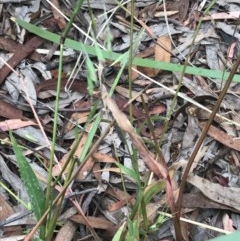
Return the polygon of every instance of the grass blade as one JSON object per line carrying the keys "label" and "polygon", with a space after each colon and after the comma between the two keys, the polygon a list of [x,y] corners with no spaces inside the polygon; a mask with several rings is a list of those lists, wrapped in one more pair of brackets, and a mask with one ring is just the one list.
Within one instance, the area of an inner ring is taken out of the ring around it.
{"label": "grass blade", "polygon": [[[134,58],[132,64],[134,65],[153,68],[174,72],[183,72],[184,69],[186,74],[192,74],[198,76],[203,76],[218,79],[225,80],[229,77],[229,72],[215,70],[211,70],[203,68],[187,66],[186,69],[183,65],[171,63],[167,63],[148,59]],[[22,27],[31,32],[43,38],[56,43],[60,43],[60,35],[58,35],[38,27],[19,19],[12,19],[15,21]],[[75,41],[67,38],[64,44],[67,47],[86,53],[86,52],[90,55],[97,56],[96,49],[95,47]],[[103,58],[109,59],[114,61],[118,59],[122,59],[122,55],[111,51],[101,50]],[[240,82],[240,75],[236,74],[233,79],[234,82]]]}
{"label": "grass blade", "polygon": [[27,192],[29,196],[31,205],[31,209],[32,209],[38,221],[40,219],[44,211],[44,203],[45,205],[44,196],[45,196],[43,191],[37,178],[31,167],[21,152],[21,151],[15,139],[12,134],[11,132],[10,135],[13,148],[19,166],[20,174]]}

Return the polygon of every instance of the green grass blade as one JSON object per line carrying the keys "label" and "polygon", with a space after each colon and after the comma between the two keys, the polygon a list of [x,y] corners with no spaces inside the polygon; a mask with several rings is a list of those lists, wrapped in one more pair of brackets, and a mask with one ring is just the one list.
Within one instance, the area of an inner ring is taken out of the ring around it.
{"label": "green grass blade", "polygon": [[120,227],[114,236],[112,240],[113,241],[120,241],[121,240],[121,236],[125,228],[125,223],[121,226]]}
{"label": "green grass blade", "polygon": [[90,95],[91,96],[93,95],[94,87],[94,83],[98,82],[97,81],[97,78],[96,73],[94,67],[94,66],[88,55],[86,55],[86,64],[88,72],[87,73],[87,88]]}
{"label": "green grass blade", "polygon": [[31,209],[32,209],[37,219],[38,220],[39,220],[44,212],[44,203],[45,205],[44,193],[36,176],[26,159],[21,152],[21,151],[15,139],[12,134],[10,132],[10,136],[13,147],[14,152],[19,166],[20,174],[27,192],[29,196],[31,205]]}
{"label": "green grass blade", "polygon": [[96,118],[92,126],[91,130],[90,130],[85,144],[83,150],[79,159],[81,163],[85,158],[87,154],[87,153],[92,145],[93,141],[93,139],[99,126],[100,120],[101,122],[101,117],[100,113],[96,115]]}
{"label": "green grass blade", "polygon": [[149,203],[153,196],[160,192],[161,191],[165,189],[165,182],[162,180],[160,180],[152,184],[147,186],[144,192],[144,199],[146,204]]}
{"label": "green grass blade", "polygon": [[140,227],[139,226],[140,224],[138,219],[137,219],[133,221],[129,220],[128,223],[128,231],[126,235],[126,241],[140,240],[139,239],[140,234],[139,236]]}
{"label": "green grass blade", "polygon": [[140,181],[139,176],[135,171],[125,166],[120,163],[117,162],[115,163],[123,173],[127,174],[127,176],[132,178],[138,185],[140,185]]}
{"label": "green grass blade", "polygon": [[[162,62],[148,59],[134,58],[133,65],[148,67],[169,71],[174,72],[183,72],[185,66],[178,64]],[[60,43],[60,35],[55,34],[41,28],[35,26],[20,19],[14,20],[22,27],[31,32],[43,38],[56,43]],[[198,76],[203,76],[211,78],[220,79],[226,80],[229,76],[229,72],[220,71],[216,70],[211,70],[202,68],[194,67],[187,66],[185,70],[185,74],[192,74]],[[80,51],[84,53],[88,53],[90,55],[97,56],[96,49],[94,46],[90,46],[67,38],[64,44],[67,47]],[[122,55],[111,51],[101,50],[103,58],[115,61],[118,59],[122,59]],[[236,74],[233,79],[234,82],[240,82],[240,75]]]}

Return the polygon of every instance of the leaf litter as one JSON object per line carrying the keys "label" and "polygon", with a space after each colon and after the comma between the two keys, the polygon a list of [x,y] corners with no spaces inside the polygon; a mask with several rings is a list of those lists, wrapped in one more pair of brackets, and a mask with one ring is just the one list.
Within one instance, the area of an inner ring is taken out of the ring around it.
{"label": "leaf litter", "polygon": [[[182,75],[154,68],[134,67],[139,71],[161,83],[163,87],[157,86],[136,71],[132,70],[132,92],[129,98],[128,72],[124,70],[111,98],[108,93],[121,66],[106,62],[104,70],[104,85],[94,90],[92,98],[88,95],[87,82],[88,70],[81,63],[68,92],[64,92],[70,72],[74,67],[79,52],[71,51],[63,59],[64,64],[60,98],[60,110],[58,120],[58,135],[55,154],[58,161],[54,164],[53,175],[58,175],[67,160],[71,150],[74,146],[76,133],[81,133],[86,126],[82,139],[74,153],[74,157],[80,157],[91,129],[92,120],[85,126],[91,113],[92,106],[96,104],[97,110],[103,116],[93,143],[108,128],[111,121],[117,121],[90,158],[86,160],[71,187],[72,193],[67,193],[65,198],[67,203],[60,216],[63,226],[59,228],[55,240],[72,240],[74,236],[78,239],[89,236],[89,230],[96,230],[95,239],[111,240],[117,231],[127,220],[135,203],[138,190],[137,179],[131,158],[136,149],[141,182],[149,189],[155,184],[161,187],[146,203],[147,217],[152,225],[156,222],[159,211],[173,210],[174,204],[177,200],[181,175],[191,154],[195,143],[209,117],[208,112],[191,104],[187,106],[187,99],[178,98],[172,113],[173,94],[168,89],[175,91],[182,77],[180,93],[196,100],[211,111],[215,102],[221,90],[223,84],[222,80],[190,75]],[[25,148],[24,154],[30,156],[32,168],[43,185],[47,182],[46,168],[50,157],[50,150],[44,136],[40,131],[25,94],[26,89],[47,137],[51,140],[57,80],[54,61],[58,59],[53,53],[59,47],[30,34],[10,22],[10,17],[19,17],[30,22],[38,21],[41,25],[53,32],[61,31],[66,24],[64,18],[46,1],[33,1],[26,5],[24,1],[20,4],[6,3],[1,6],[1,14],[4,19],[1,24],[2,35],[0,39],[1,57],[0,81],[0,119],[1,139],[0,154],[2,183],[15,191],[23,201],[29,202],[19,175],[17,164],[12,157],[13,153],[8,131],[12,130],[17,142]],[[186,0],[161,2],[140,0],[135,2],[134,38],[139,45],[134,56],[145,59],[150,58],[167,63],[184,64],[185,58],[189,57],[188,64],[213,70],[228,70],[232,68],[239,51],[239,19],[240,7],[238,1],[221,0],[214,3],[208,14],[203,14],[207,7],[206,1],[198,2]],[[189,174],[187,188],[183,196],[181,215],[201,223],[209,223],[213,226],[232,233],[239,228],[239,134],[239,82],[233,82],[230,87]],[[96,30],[99,44],[104,45],[110,32],[112,40],[112,51],[123,53],[127,51],[131,45],[129,36],[130,18],[114,1],[83,1],[83,7],[75,21],[84,30],[88,29],[91,16],[88,3],[96,19]],[[0,196],[1,204],[10,212],[0,214],[0,222],[5,221],[26,211],[5,189],[1,188]],[[205,240],[221,235],[215,231],[209,231],[198,226],[190,224],[180,226],[184,240]],[[147,240],[174,240],[173,223],[169,218],[153,231],[148,233]],[[7,227],[0,225],[3,232],[1,238],[22,235],[24,231],[21,225],[9,230],[10,222]],[[73,9],[72,3],[65,1],[54,1],[58,8],[70,16],[69,9]],[[71,38],[82,41],[85,37],[74,28],[71,33]],[[75,202],[67,196],[76,197],[83,213],[78,213]],[[105,11],[113,12],[108,25],[106,19]],[[158,156],[154,142],[159,143],[162,155]],[[196,37],[196,30],[200,17],[203,22]],[[34,220],[30,219],[24,225],[33,224]],[[99,63],[95,59],[91,58],[96,67]],[[157,182],[166,180],[163,187]],[[167,131],[163,126],[169,120]],[[146,30],[138,37],[142,27]],[[44,57],[44,50],[51,51]],[[69,172],[69,165],[62,178]],[[125,7],[130,11],[130,4]],[[131,104],[132,112],[128,111]]]}

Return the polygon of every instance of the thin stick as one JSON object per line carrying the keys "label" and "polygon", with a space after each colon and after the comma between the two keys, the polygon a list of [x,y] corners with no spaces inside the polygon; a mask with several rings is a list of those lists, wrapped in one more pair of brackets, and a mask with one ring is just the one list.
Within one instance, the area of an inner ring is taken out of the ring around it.
{"label": "thin stick", "polygon": [[220,95],[208,120],[204,129],[203,129],[201,134],[194,148],[191,156],[190,157],[183,175],[180,186],[179,194],[177,202],[177,208],[178,212],[180,212],[182,204],[183,193],[185,188],[186,183],[189,172],[197,154],[199,149],[201,146],[206,136],[211,124],[212,123],[221,104],[225,96],[234,76],[240,64],[240,55],[239,55],[236,62],[233,67],[227,80],[222,91],[221,91]]}

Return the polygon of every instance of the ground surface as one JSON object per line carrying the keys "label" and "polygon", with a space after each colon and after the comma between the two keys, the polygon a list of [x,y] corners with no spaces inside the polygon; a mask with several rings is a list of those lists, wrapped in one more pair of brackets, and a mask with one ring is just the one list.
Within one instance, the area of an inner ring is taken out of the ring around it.
{"label": "ground surface", "polygon": [[[10,18],[16,17],[58,34],[62,33],[68,21],[45,0],[0,3],[1,20],[0,53],[0,170],[1,174],[0,205],[1,238],[13,237],[19,241],[36,223],[36,217],[21,203],[30,204],[29,196],[10,137],[10,130],[45,190],[50,169],[53,177],[57,177],[67,160],[74,164],[73,171],[80,167],[64,197],[53,240],[111,240],[122,224],[128,231],[124,240],[174,240],[174,229],[176,225],[169,216],[164,222],[156,223],[161,211],[172,213],[174,209],[188,220],[194,220],[199,224],[181,223],[181,234],[184,240],[203,241],[239,229],[240,194],[239,165],[240,152],[239,129],[240,125],[239,68],[235,70],[235,76],[226,94],[188,173],[187,184],[181,187],[183,173],[192,155],[195,144],[206,126],[227,79],[223,72],[231,72],[238,57],[240,40],[239,28],[240,4],[235,0],[201,1],[180,0],[176,1],[134,1],[134,24],[131,28],[131,4],[118,5],[113,1],[84,1],[82,6],[67,37],[90,46],[97,41],[99,48],[122,54],[119,60],[100,59],[97,48],[92,47],[95,52],[87,55],[68,47],[64,49],[58,113],[54,158],[50,153],[49,147],[54,139],[54,119],[59,61],[59,46],[16,25]],[[50,1],[69,18],[73,11],[74,1]],[[147,68],[133,62],[132,67],[125,59],[129,58],[128,49],[132,50],[132,56],[153,61]],[[69,163],[54,189],[55,196],[60,192],[72,168]],[[179,206],[169,202],[171,196],[177,203],[179,190],[184,192]],[[176,65],[188,66],[183,74],[176,69]],[[204,224],[220,229],[216,230],[200,227]],[[166,63],[159,70],[155,62]],[[52,171],[49,161],[52,157],[54,161]],[[114,88],[112,98],[107,94]],[[171,180],[168,187],[166,175]],[[15,193],[19,201],[9,192]],[[80,143],[76,141],[81,134]],[[131,223],[134,231],[131,235]],[[145,205],[145,212],[140,208]]]}

